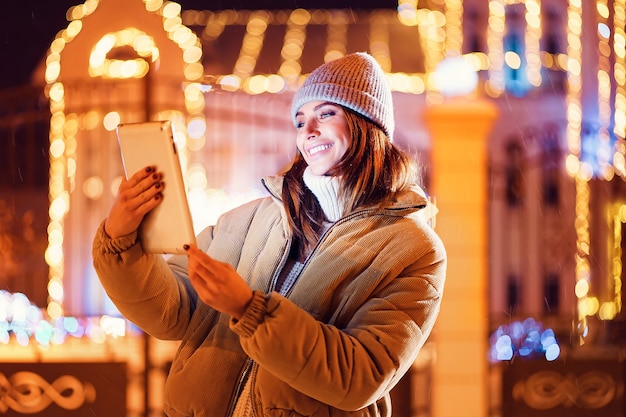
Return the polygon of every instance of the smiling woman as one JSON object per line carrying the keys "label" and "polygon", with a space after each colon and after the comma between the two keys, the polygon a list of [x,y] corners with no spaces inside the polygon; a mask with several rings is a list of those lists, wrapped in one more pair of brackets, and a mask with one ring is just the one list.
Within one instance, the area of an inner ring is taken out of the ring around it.
{"label": "smiling woman", "polygon": [[291,110],[298,150],[289,168],[279,175],[265,177],[263,182],[269,194],[227,212],[197,236],[197,245],[186,245],[186,253],[168,259],[145,252],[137,230],[142,218],[161,202],[162,198],[140,199],[146,187],[161,188],[160,173],[142,168],[121,184],[117,198],[95,236],[92,253],[96,270],[112,301],[126,317],[156,338],[181,341],[183,347],[174,359],[165,387],[164,410],[169,417],[226,415],[240,417],[268,415],[268,409],[294,415],[321,416],[391,416],[391,391],[410,369],[431,332],[439,312],[446,271],[447,256],[441,240],[420,214],[428,208],[428,199],[418,184],[414,162],[392,142],[395,124],[391,91],[379,63],[368,53],[352,53],[316,68],[295,94]]}
{"label": "smiling woman", "polygon": [[297,115],[298,123],[297,146],[307,163],[312,174],[320,176],[327,175],[334,166],[338,164],[351,144],[351,139],[345,113],[340,106],[322,101],[313,101],[303,105]]}

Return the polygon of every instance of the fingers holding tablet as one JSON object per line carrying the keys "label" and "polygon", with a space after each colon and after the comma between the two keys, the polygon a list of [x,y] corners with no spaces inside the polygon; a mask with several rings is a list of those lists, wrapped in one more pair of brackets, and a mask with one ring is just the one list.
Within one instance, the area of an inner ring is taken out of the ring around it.
{"label": "fingers holding tablet", "polygon": [[129,234],[136,230],[139,226],[145,215],[161,203],[164,184],[161,180],[163,175],[153,167],[148,167],[133,174],[129,179],[123,178],[118,191],[118,195],[110,211],[105,225],[105,229],[110,237],[114,238]]}
{"label": "fingers holding tablet", "polygon": [[[120,124],[116,129],[121,152],[124,170],[129,182],[122,186],[129,202],[127,209],[134,210],[132,225],[139,229],[139,239],[145,251],[155,253],[184,253],[182,245],[196,242],[192,219],[187,200],[185,187],[170,120],[150,122]],[[142,218],[136,223],[136,217]]]}
{"label": "fingers holding tablet", "polygon": [[139,178],[131,177],[137,181],[136,186],[137,198],[140,204],[144,204],[153,199],[159,201],[162,197],[162,192],[164,187],[164,183],[162,180],[163,174],[157,171],[155,167],[148,167],[143,170],[141,170],[136,174]]}

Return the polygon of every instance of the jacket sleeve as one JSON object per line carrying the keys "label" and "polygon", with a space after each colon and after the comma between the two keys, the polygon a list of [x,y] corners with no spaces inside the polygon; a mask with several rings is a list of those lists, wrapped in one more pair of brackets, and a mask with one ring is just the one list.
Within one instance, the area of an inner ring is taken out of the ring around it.
{"label": "jacket sleeve", "polygon": [[[104,230],[104,222],[101,223],[93,242],[92,253],[94,267],[102,284],[112,301],[124,316],[148,333],[157,338],[167,340],[181,340],[189,327],[193,327],[192,316],[200,301],[196,292],[190,282],[188,272],[188,261],[186,255],[174,255],[166,258],[158,254],[148,254],[143,251],[136,232],[116,239],[111,239]],[[221,251],[217,259],[236,265],[242,244],[237,237],[243,235],[247,221],[233,222],[232,218],[252,218],[261,199],[232,210],[233,214],[226,213],[218,219],[216,225],[206,227],[196,237],[197,247],[205,252],[211,246],[217,229],[222,228],[221,234],[226,236],[214,251]],[[213,318],[217,320],[218,313]]]}
{"label": "jacket sleeve", "polygon": [[188,280],[184,264],[186,257],[173,257],[169,260],[175,265],[171,268],[162,255],[144,253],[135,233],[120,238],[112,239],[104,232],[104,221],[99,228],[94,239],[92,250],[93,264],[100,280],[110,298],[124,316],[148,333],[160,339],[177,340],[181,338],[186,330],[197,301],[197,294]]}
{"label": "jacket sleeve", "polygon": [[260,366],[301,393],[337,408],[352,411],[368,406],[389,392],[410,367],[431,332],[440,308],[446,265],[445,251],[437,236],[426,231],[424,243],[413,261],[398,271],[389,271],[384,282],[350,312],[350,318],[341,327],[325,323],[297,306],[290,300],[276,293],[265,296],[256,292],[249,309],[240,321],[231,320],[231,328],[240,335],[242,347]]}

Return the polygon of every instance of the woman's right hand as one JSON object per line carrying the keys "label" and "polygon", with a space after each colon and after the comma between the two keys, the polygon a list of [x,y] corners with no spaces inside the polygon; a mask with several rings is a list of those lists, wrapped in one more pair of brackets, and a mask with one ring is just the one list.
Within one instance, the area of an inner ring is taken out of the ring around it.
{"label": "woman's right hand", "polygon": [[162,201],[162,192],[164,185],[161,180],[162,176],[152,165],[137,172],[127,180],[123,177],[116,197],[105,222],[104,228],[109,237],[116,238],[127,235],[137,230],[141,222],[145,215]]}

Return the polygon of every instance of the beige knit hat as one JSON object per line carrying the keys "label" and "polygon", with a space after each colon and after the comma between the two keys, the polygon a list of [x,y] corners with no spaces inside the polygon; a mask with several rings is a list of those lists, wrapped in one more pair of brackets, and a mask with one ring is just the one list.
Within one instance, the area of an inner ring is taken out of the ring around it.
{"label": "beige knit hat", "polygon": [[310,101],[327,101],[347,107],[375,123],[387,134],[388,138],[392,140],[395,126],[392,95],[383,71],[377,61],[369,54],[362,52],[356,52],[324,64],[313,71],[308,77],[295,95],[292,104],[292,118],[296,125],[296,114],[302,105]]}

